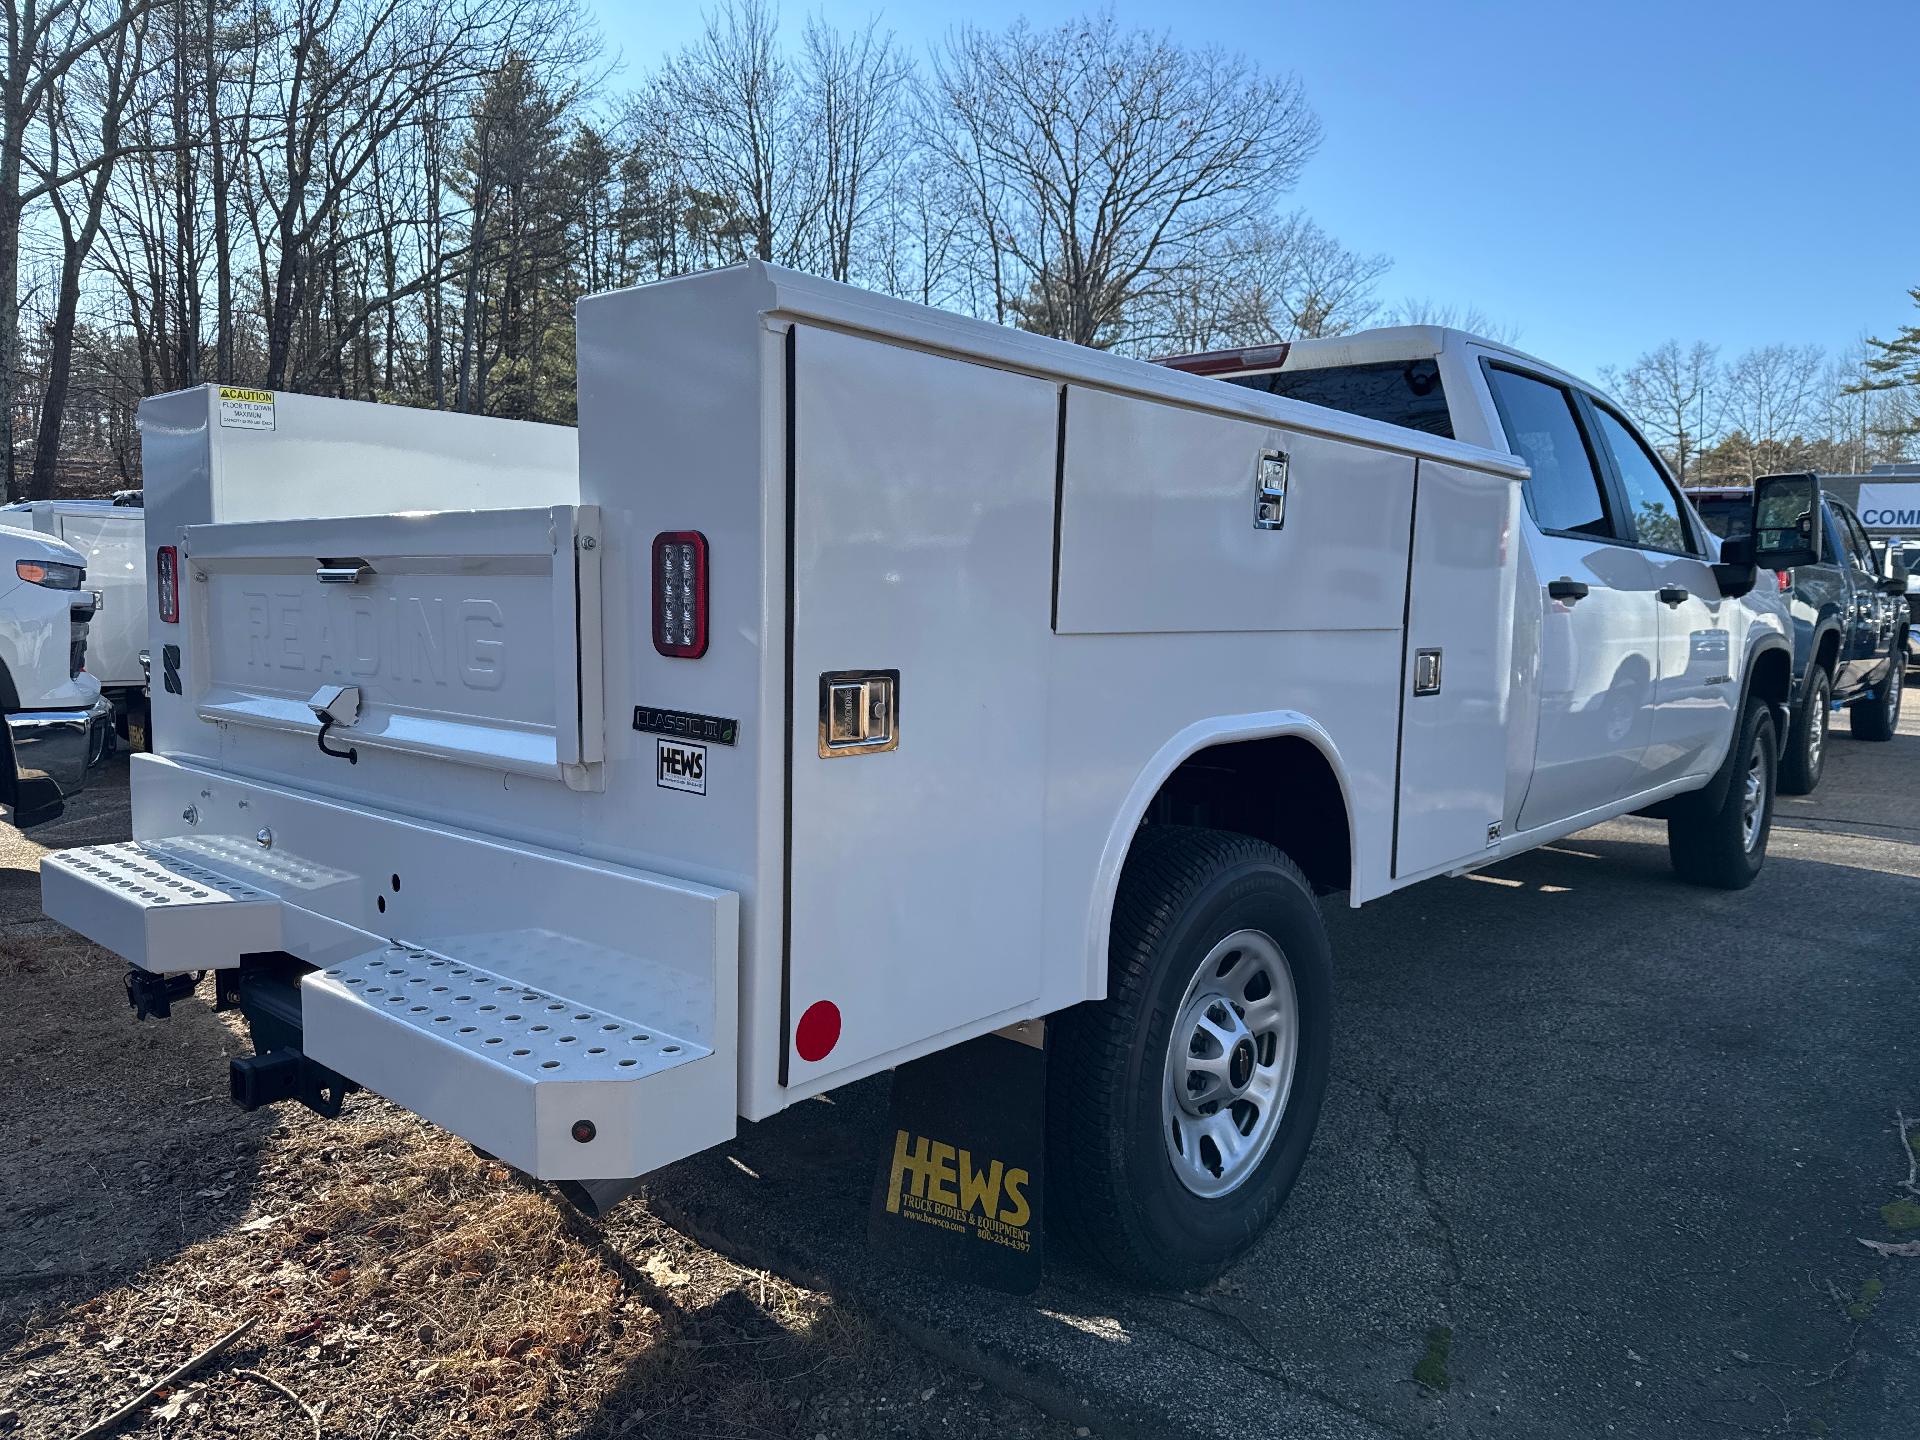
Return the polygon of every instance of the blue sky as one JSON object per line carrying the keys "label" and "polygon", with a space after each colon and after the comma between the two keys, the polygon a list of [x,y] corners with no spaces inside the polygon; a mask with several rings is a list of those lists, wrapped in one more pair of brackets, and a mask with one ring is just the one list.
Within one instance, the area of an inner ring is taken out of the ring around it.
{"label": "blue sky", "polygon": [[[1920,278],[1920,0],[1829,0],[1823,4],[1627,0],[1613,4],[1364,1],[1180,4],[1115,2],[1122,21],[1240,50],[1267,68],[1296,70],[1325,126],[1325,141],[1293,197],[1348,246],[1394,259],[1380,295],[1477,306],[1492,320],[1516,327],[1521,346],[1589,377],[1670,337],[1719,343],[1726,359],[1754,344],[1813,341],[1837,352],[1861,335],[1920,320],[1904,295]],[[818,0],[782,8],[791,29],[809,12],[852,25],[876,13],[906,44],[923,51],[956,22],[998,27],[1021,13],[1042,24],[1088,8],[1048,1],[975,0],[964,9]],[[599,21],[633,76],[698,29],[698,10],[600,2]]]}

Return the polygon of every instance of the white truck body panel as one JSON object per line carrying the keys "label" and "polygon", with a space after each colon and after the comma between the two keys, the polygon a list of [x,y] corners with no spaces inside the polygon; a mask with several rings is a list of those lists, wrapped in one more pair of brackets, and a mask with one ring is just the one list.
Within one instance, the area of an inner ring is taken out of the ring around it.
{"label": "white truck body panel", "polygon": [[[281,395],[273,431],[222,429],[211,390],[162,397],[143,408],[150,543],[180,536],[182,624],[152,623],[155,643],[181,647],[182,694],[154,693],[154,756],[134,762],[134,833],[144,865],[190,850],[279,905],[279,946],[321,968],[303,980],[314,1057],[547,1178],[637,1174],[803,1098],[946,1045],[1102,995],[1114,894],[1131,839],[1170,773],[1215,744],[1279,738],[1330,769],[1349,840],[1353,904],[1431,874],[1464,869],[1692,784],[1719,762],[1672,729],[1677,779],[1648,781],[1640,753],[1595,755],[1612,632],[1549,646],[1537,588],[1562,558],[1534,544],[1513,457],[911,306],[756,264],[585,300],[579,308],[579,473],[561,439],[536,428]],[[411,987],[442,959],[610,1025],[668,1033],[703,1054],[623,1076],[543,1048],[526,1019],[497,1074],[482,1024],[463,1042],[458,1009],[355,997],[383,963]],[[710,552],[708,651],[693,661],[657,652],[650,631],[652,537],[699,530]],[[823,677],[898,671],[894,748],[822,755]],[[99,939],[127,931],[105,907],[170,908],[169,886],[113,900],[79,852],[49,859],[48,912]],[[656,707],[734,722],[736,740],[705,743],[697,790],[664,769],[665,742],[635,711]],[[1543,712],[1592,728],[1539,828],[1527,831]],[[341,682],[362,687],[364,718],[331,734],[357,761],[321,753],[308,695]],[[191,943],[149,938],[182,921],[142,918],[137,966],[175,972],[210,963]],[[1256,528],[1255,483],[1271,451],[1289,456],[1285,524]],[[555,1139],[572,1116],[553,1094],[591,1098],[603,1145]],[[833,1043],[803,1055],[795,1031],[821,1005],[838,1015]],[[334,587],[313,572],[364,560],[365,576]],[[1440,651],[1438,693],[1418,693],[1428,651]],[[1659,723],[1651,679],[1633,726]],[[321,512],[273,488],[327,493]]]}

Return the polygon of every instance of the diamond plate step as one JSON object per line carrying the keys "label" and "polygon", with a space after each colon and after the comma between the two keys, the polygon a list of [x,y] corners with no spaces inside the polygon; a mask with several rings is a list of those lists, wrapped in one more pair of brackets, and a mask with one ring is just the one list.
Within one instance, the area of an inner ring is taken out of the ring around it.
{"label": "diamond plate step", "polygon": [[[633,1176],[731,1136],[734,1122],[731,1082],[709,1048],[647,1023],[521,980],[501,966],[483,967],[439,950],[397,943],[309,973],[302,981],[303,1047],[306,1055],[544,1180]],[[529,969],[555,972],[536,933],[514,932]],[[578,944],[556,934],[550,944],[564,957]],[[502,947],[479,945],[492,956]]]}
{"label": "diamond plate step", "polygon": [[281,903],[275,895],[246,880],[213,869],[196,856],[164,841],[120,843],[71,849],[48,855],[41,861],[42,907],[46,914],[120,955],[137,968],[161,975],[232,966],[245,954],[281,948]]}

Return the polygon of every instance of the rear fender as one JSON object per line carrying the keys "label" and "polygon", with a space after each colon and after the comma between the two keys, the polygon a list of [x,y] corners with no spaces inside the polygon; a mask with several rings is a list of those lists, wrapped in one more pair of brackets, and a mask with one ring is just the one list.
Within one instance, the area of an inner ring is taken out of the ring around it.
{"label": "rear fender", "polygon": [[1108,944],[1119,879],[1134,837],[1152,803],[1170,777],[1188,759],[1203,750],[1234,742],[1281,737],[1297,737],[1309,743],[1324,757],[1336,780],[1348,819],[1349,873],[1355,875],[1354,890],[1359,893],[1358,846],[1348,771],[1332,737],[1318,722],[1301,712],[1287,710],[1210,718],[1187,727],[1168,740],[1137,776],[1106,839],[1094,879],[1087,924],[1087,997],[1104,998],[1108,971]]}

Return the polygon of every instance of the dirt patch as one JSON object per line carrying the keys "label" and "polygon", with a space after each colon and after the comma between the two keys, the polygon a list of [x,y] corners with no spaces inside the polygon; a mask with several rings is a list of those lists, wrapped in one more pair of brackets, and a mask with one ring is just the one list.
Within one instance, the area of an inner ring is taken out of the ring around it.
{"label": "dirt patch", "polygon": [[119,992],[118,962],[49,922],[21,920],[0,930],[0,984],[17,1003],[0,1046],[0,1321],[0,1437],[71,1437],[248,1317],[257,1323],[232,1349],[121,1427],[121,1435],[308,1436],[364,1437],[867,1436],[945,1434],[1050,1437],[1077,1433],[877,1327],[831,1297],[737,1265],[685,1238],[633,1200],[601,1227],[581,1219],[548,1191],[376,1098],[357,1095],[331,1124],[296,1108],[243,1116],[225,1098],[226,1057],[249,1049],[238,1021],[209,1010],[210,984],[165,1022],[134,1023]]}

